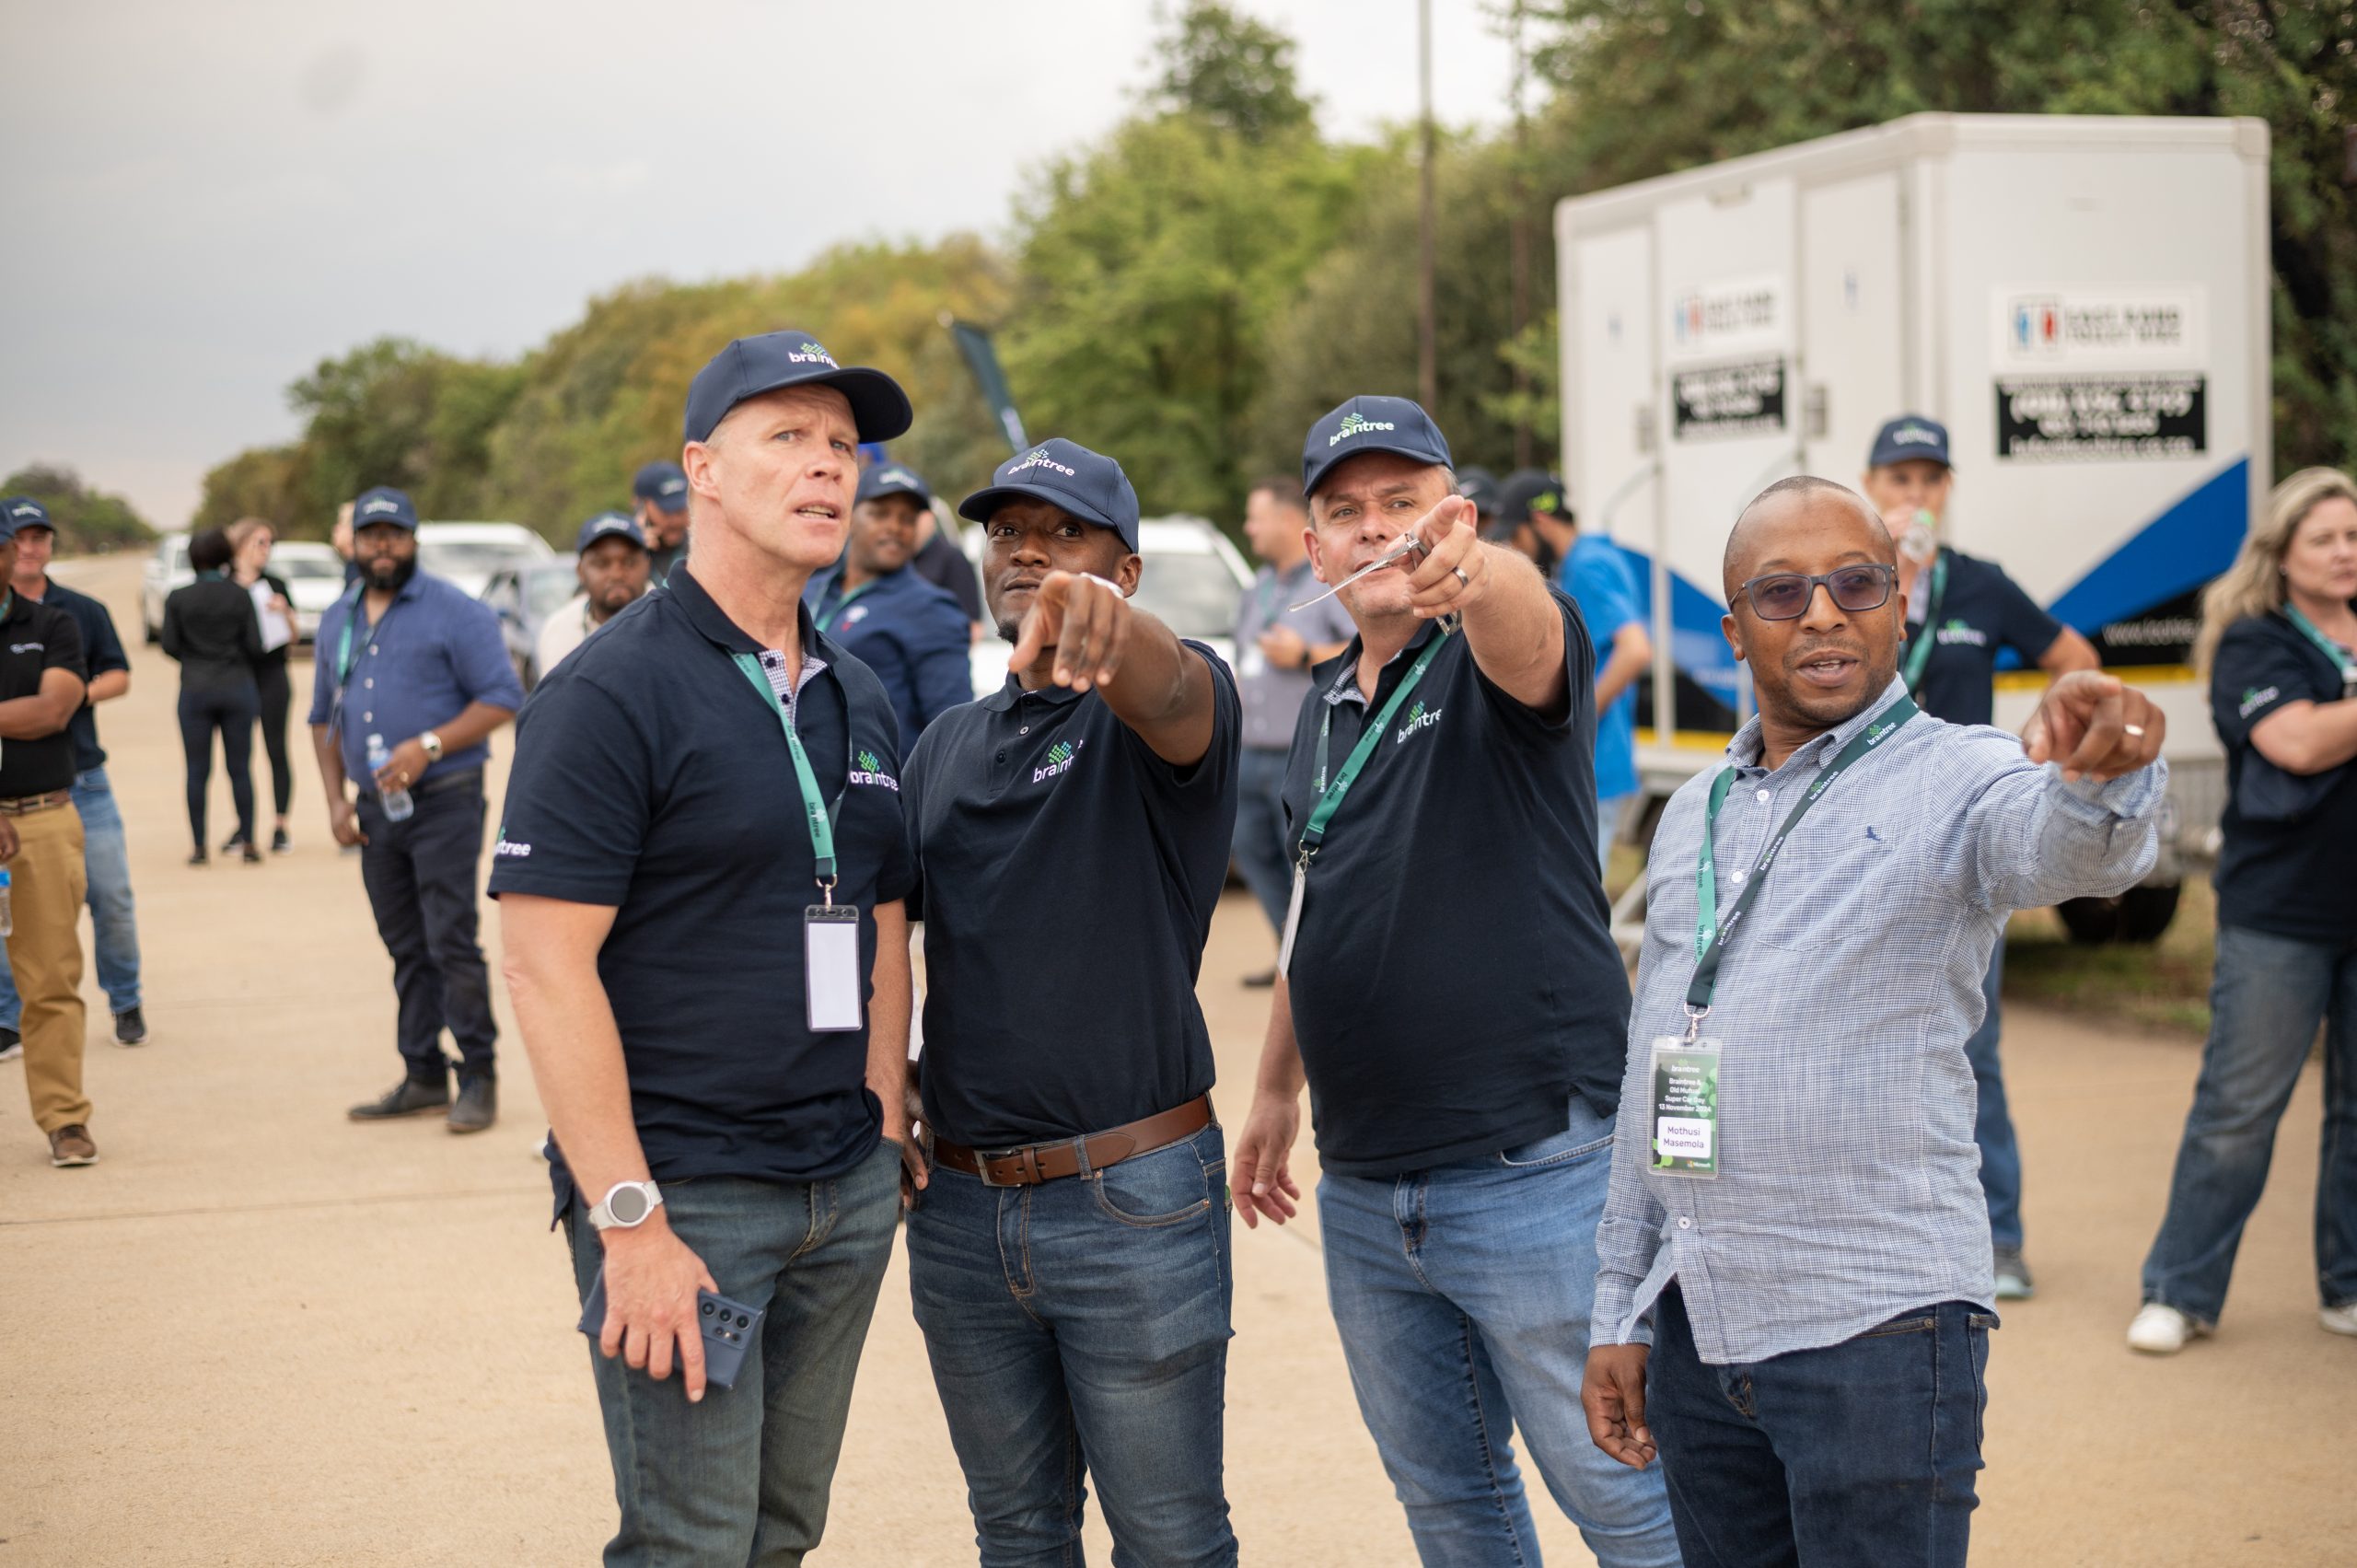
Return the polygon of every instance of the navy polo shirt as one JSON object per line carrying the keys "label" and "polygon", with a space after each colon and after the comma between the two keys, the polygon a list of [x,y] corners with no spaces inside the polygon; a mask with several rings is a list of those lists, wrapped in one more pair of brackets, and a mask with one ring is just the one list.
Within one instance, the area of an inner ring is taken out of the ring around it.
{"label": "navy polo shirt", "polygon": [[[1350,789],[1313,862],[1288,977],[1294,1028],[1306,1068],[1321,1167],[1339,1175],[1380,1177],[1492,1154],[1562,1132],[1573,1094],[1607,1118],[1618,1109],[1631,998],[1596,860],[1594,651],[1573,602],[1550,589],[1563,623],[1570,708],[1551,724],[1489,681],[1461,634],[1449,636]],[[1289,855],[1311,813],[1320,718],[1330,713],[1329,771],[1338,770],[1437,628],[1429,625],[1380,672],[1372,705],[1361,699],[1355,673],[1361,641],[1320,667],[1295,728],[1284,788]]]}
{"label": "navy polo shirt", "polygon": [[[362,589],[350,589],[322,614],[315,643],[315,678],[309,725],[336,726],[345,773],[366,792],[374,787],[366,760],[366,737],[380,735],[389,749],[458,716],[469,704],[478,701],[513,712],[522,706],[523,691],[493,610],[445,579],[417,570],[372,627],[367,621]],[[482,767],[491,755],[485,741],[447,753],[426,769],[426,777]],[[338,668],[350,626],[348,675]]]}
{"label": "navy polo shirt", "polygon": [[1910,606],[1909,637],[1930,634],[1935,639],[1914,698],[1924,713],[1952,724],[1986,726],[1993,722],[1994,679],[2000,650],[2011,647],[2025,665],[2035,666],[2064,629],[1997,565],[1952,550],[1944,552],[1950,566],[1939,606],[1930,605],[1932,567],[1919,571]]}
{"label": "navy polo shirt", "polygon": [[[761,652],[685,570],[621,611],[540,682],[523,712],[489,889],[614,907],[615,919],[598,964],[620,1030],[638,1137],[656,1181],[722,1175],[780,1182],[820,1179],[845,1172],[876,1148],[881,1111],[865,1083],[867,1031],[812,1033],[806,1027],[803,913],[821,897],[789,750],[775,712],[731,657]],[[905,898],[912,881],[901,820],[899,755],[889,706],[876,678],[813,626],[802,615],[803,679],[793,699],[796,727],[823,793],[837,807],[835,903],[859,909],[863,991],[876,955],[875,905]],[[560,1158],[554,1176],[561,1207],[571,1187]]]}
{"label": "navy polo shirt", "polygon": [[927,981],[922,1081],[927,1121],[950,1142],[987,1150],[1098,1132],[1176,1108],[1211,1089],[1215,1069],[1194,987],[1211,921],[1225,878],[1236,812],[1241,709],[1232,674],[1206,647],[1184,644],[1210,666],[1215,724],[1208,752],[1190,767],[1173,767],[1119,719],[1095,691],[1023,691],[1012,674],[1001,691],[943,715],[913,748],[905,779],[909,830],[921,879]]}
{"label": "navy polo shirt", "polygon": [[2288,703],[2338,703],[2345,695],[2340,671],[2318,647],[2280,613],[2237,621],[2223,633],[2212,663],[2211,696],[2213,722],[2227,754],[2228,800],[2222,820],[2222,847],[2214,877],[2219,922],[2310,942],[2345,944],[2357,939],[2357,761],[2308,776],[2286,775],[2258,754],[2249,739],[2251,729]]}
{"label": "navy polo shirt", "polygon": [[903,746],[911,747],[925,726],[949,708],[973,701],[969,625],[954,596],[906,567],[865,583],[846,595],[842,587],[842,569],[838,566],[813,579],[805,596],[819,628],[868,667],[883,684],[897,717]]}
{"label": "navy polo shirt", "polygon": [[[99,600],[49,579],[41,599],[41,603],[64,611],[73,619],[80,634],[88,679],[107,672],[130,669],[128,658],[108,610]],[[94,709],[87,701],[69,722],[77,775],[103,766],[106,756],[99,744]]]}

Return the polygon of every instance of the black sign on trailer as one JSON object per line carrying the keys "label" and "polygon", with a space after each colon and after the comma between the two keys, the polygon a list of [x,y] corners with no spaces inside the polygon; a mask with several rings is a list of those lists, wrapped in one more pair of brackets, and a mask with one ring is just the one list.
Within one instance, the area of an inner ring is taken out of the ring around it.
{"label": "black sign on trailer", "polygon": [[1787,428],[1785,366],[1781,356],[1760,360],[1698,366],[1672,372],[1673,437],[1679,440],[1723,438],[1782,432]]}
{"label": "black sign on trailer", "polygon": [[2056,377],[2003,377],[1996,381],[1997,458],[2028,461],[2090,461],[2189,457],[2207,451],[2206,377],[2192,372]]}

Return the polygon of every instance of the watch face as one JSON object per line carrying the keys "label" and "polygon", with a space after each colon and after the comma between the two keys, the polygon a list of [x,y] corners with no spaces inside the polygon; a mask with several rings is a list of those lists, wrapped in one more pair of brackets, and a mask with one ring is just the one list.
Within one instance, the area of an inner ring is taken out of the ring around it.
{"label": "watch face", "polygon": [[651,1211],[651,1205],[643,1186],[628,1186],[618,1189],[609,1199],[608,1209],[615,1223],[623,1226],[633,1226],[643,1222]]}

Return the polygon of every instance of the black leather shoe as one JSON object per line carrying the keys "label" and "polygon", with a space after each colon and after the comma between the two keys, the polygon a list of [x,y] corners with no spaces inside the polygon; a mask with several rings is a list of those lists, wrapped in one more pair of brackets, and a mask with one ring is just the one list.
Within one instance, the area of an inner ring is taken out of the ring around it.
{"label": "black leather shoe", "polygon": [[495,1122],[497,1112],[496,1080],[489,1076],[462,1082],[457,1102],[451,1106],[447,1119],[447,1129],[454,1133],[470,1133],[487,1130]]}
{"label": "black leather shoe", "polygon": [[451,1105],[447,1079],[439,1084],[406,1078],[379,1099],[353,1106],[348,1110],[349,1118],[355,1121],[389,1120],[443,1110]]}

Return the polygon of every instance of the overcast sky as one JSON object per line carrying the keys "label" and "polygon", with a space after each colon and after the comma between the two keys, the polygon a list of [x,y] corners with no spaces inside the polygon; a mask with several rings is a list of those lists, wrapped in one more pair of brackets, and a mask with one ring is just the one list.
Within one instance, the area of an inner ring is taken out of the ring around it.
{"label": "overcast sky", "polygon": [[[283,389],[321,358],[389,332],[465,354],[514,355],[575,319],[589,296],[649,273],[684,280],[790,270],[842,239],[929,238],[965,227],[1000,238],[1025,172],[1102,133],[1130,108],[1156,29],[1151,0],[413,0],[357,6],[331,0],[0,1],[0,476],[33,459],[67,463],[166,528],[185,523],[207,467],[242,447],[296,436]],[[1415,112],[1414,0],[1242,0],[1300,39],[1300,71],[1330,134],[1358,134]],[[1477,0],[1434,0],[1435,93],[1446,122],[1492,123],[1504,118],[1510,57]]]}

